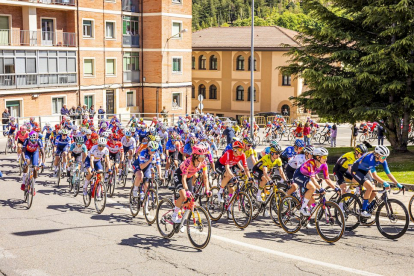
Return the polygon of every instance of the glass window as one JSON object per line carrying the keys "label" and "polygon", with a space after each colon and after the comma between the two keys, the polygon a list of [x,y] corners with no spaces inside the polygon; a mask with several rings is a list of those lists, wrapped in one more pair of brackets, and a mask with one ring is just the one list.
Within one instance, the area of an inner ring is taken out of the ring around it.
{"label": "glass window", "polygon": [[0,58],[0,74],[4,74],[4,62],[3,58]]}
{"label": "glass window", "polygon": [[36,59],[34,58],[27,58],[26,61],[26,73],[36,73]]}
{"label": "glass window", "polygon": [[195,98],[195,87],[193,84],[192,89],[192,98]]}
{"label": "glass window", "polygon": [[134,102],[134,93],[133,91],[129,91],[128,93],[127,91],[127,107],[130,107],[135,105]]}
{"label": "glass window", "polygon": [[88,37],[92,38],[93,36],[93,21],[91,20],[83,20],[83,37]]}
{"label": "glass window", "polygon": [[182,34],[180,33],[182,29],[182,23],[178,22],[173,22],[172,31],[172,36],[175,38],[181,38],[182,36]]}
{"label": "glass window", "polygon": [[202,55],[199,57],[199,69],[201,70],[205,70],[206,68],[206,57]]}
{"label": "glass window", "polygon": [[94,60],[92,59],[84,59],[84,76],[93,76],[94,74]]}
{"label": "glass window", "polygon": [[106,75],[115,75],[116,72],[115,67],[116,66],[115,59],[107,59],[106,62]]}
{"label": "glass window", "polygon": [[244,57],[240,55],[240,56],[237,57],[237,62],[236,69],[239,70],[244,70]]}
{"label": "glass window", "polygon": [[209,89],[209,99],[217,99],[217,87],[215,85],[211,85]]}
{"label": "glass window", "polygon": [[126,52],[124,53],[123,62],[123,71],[138,71],[139,69],[139,53],[137,52]]}
{"label": "glass window", "polygon": [[217,57],[214,55],[213,54],[210,58],[210,70],[217,70]]}
{"label": "glass window", "polygon": [[26,73],[26,65],[25,58],[16,58],[16,73],[20,73],[22,74]]}
{"label": "glass window", "polygon": [[59,72],[67,72],[67,58],[59,58]]}
{"label": "glass window", "polygon": [[192,69],[195,69],[196,63],[196,61],[195,56],[192,56]]}
{"label": "glass window", "polygon": [[244,88],[242,86],[238,86],[236,90],[236,101],[243,101],[244,99]]}
{"label": "glass window", "polygon": [[56,73],[57,71],[57,58],[49,58],[48,61],[48,65],[49,69],[48,73]]}
{"label": "glass window", "polygon": [[[251,69],[251,57],[249,57],[248,68],[249,72]],[[258,70],[257,69],[257,62],[255,57],[254,62],[254,71]]]}
{"label": "glass window", "polygon": [[64,103],[64,98],[52,98],[52,113],[55,114],[60,114],[60,111]]}
{"label": "glass window", "polygon": [[106,38],[113,39],[115,38],[115,22],[106,22]]}
{"label": "glass window", "polygon": [[123,35],[138,35],[138,34],[139,28],[138,30],[139,21],[138,17],[132,16],[124,16],[123,19]]}
{"label": "glass window", "polygon": [[180,73],[182,72],[181,68],[182,58],[173,58],[173,73]]}
{"label": "glass window", "polygon": [[203,95],[204,99],[206,98],[206,89],[205,85],[201,84],[200,86],[199,84],[199,93],[197,94],[201,95],[199,94]]}
{"label": "glass window", "polygon": [[89,109],[93,104],[93,95],[85,95],[84,98],[84,106],[85,104],[88,108]]}
{"label": "glass window", "polygon": [[[4,58],[4,73],[6,74],[10,74],[15,73],[15,69],[14,58]],[[6,52],[5,50],[4,52]]]}
{"label": "glass window", "polygon": [[72,72],[72,73],[76,72],[76,59],[74,58],[68,58],[68,63],[67,72],[70,72],[68,73]]}
{"label": "glass window", "polygon": [[291,76],[285,75],[283,75],[282,80],[282,85],[285,86],[291,86]]}
{"label": "glass window", "polygon": [[46,57],[39,57],[39,73],[48,73],[48,58]]}
{"label": "glass window", "polygon": [[172,93],[172,107],[175,108],[181,108],[182,104],[181,103],[181,93]]}

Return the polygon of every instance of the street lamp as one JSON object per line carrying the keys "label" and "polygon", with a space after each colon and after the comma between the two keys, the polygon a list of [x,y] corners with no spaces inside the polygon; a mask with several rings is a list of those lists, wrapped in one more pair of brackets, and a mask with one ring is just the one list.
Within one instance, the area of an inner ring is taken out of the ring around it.
{"label": "street lamp", "polygon": [[165,49],[169,40],[184,33],[188,32],[188,29],[184,29],[179,32],[173,35],[168,38],[167,39],[162,52],[162,56],[164,55]]}

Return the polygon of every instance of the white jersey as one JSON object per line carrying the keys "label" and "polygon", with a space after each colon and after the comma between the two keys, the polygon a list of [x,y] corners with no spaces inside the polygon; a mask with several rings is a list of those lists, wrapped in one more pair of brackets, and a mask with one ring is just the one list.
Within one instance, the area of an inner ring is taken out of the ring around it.
{"label": "white jersey", "polygon": [[161,130],[160,132],[159,130],[158,135],[161,139],[162,140],[168,140],[168,133],[166,130],[163,134]]}
{"label": "white jersey", "polygon": [[104,157],[106,154],[107,156],[109,155],[109,151],[107,147],[104,147],[101,152],[98,148],[98,145],[94,145],[91,149],[88,154],[89,157],[94,157],[94,161],[97,161]]}
{"label": "white jersey", "polygon": [[136,143],[135,139],[131,137],[128,142],[127,139],[124,135],[124,137],[122,137],[121,142],[124,147],[129,147],[133,146],[135,148]]}
{"label": "white jersey", "polygon": [[300,166],[306,162],[306,159],[304,154],[298,154],[288,161],[288,165],[295,169],[299,168]]}

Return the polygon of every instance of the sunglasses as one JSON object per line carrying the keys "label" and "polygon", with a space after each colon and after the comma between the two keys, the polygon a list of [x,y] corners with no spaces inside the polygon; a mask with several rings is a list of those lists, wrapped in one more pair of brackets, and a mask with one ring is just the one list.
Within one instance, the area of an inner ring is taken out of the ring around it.
{"label": "sunglasses", "polygon": [[98,147],[105,147],[102,145],[98,145]]}
{"label": "sunglasses", "polygon": [[384,160],[388,157],[386,156],[380,156],[379,159]]}
{"label": "sunglasses", "polygon": [[244,149],[240,148],[237,148],[233,150],[237,151],[242,151]]}
{"label": "sunglasses", "polygon": [[323,160],[327,160],[327,156],[322,156],[321,159]]}
{"label": "sunglasses", "polygon": [[83,145],[83,143],[75,143],[79,146],[80,145]]}
{"label": "sunglasses", "polygon": [[280,153],[278,152],[271,152],[271,155],[280,155]]}
{"label": "sunglasses", "polygon": [[251,145],[245,145],[249,148],[253,146]]}
{"label": "sunglasses", "polygon": [[155,149],[151,148],[150,151],[152,152],[154,152],[158,149]]}

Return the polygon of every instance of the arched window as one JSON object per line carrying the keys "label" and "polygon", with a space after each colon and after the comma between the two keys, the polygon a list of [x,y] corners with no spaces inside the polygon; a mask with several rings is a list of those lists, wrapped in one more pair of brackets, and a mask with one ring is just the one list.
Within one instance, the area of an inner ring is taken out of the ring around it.
{"label": "arched window", "polygon": [[192,98],[196,98],[195,93],[195,87],[196,86],[192,85],[192,95],[191,93],[192,97]]}
{"label": "arched window", "polygon": [[206,89],[205,85],[201,84],[202,85],[199,85],[198,91],[198,95],[201,95],[199,94],[203,95],[204,99],[206,99]]}
{"label": "arched window", "polygon": [[238,86],[236,89],[236,101],[243,101],[244,99],[244,88],[242,86]]}
{"label": "arched window", "polygon": [[[249,87],[248,90],[248,101],[252,100],[251,99],[251,87]],[[256,87],[254,90],[254,100],[256,103]]]}
{"label": "arched window", "polygon": [[217,70],[217,57],[214,55],[213,54],[210,58],[210,70]]}
{"label": "arched window", "polygon": [[236,69],[239,70],[244,70],[244,57],[240,55],[240,56],[237,57],[237,62]]}
{"label": "arched window", "polygon": [[205,70],[206,68],[206,57],[202,55],[199,57],[199,69],[201,70]]}
{"label": "arched window", "polygon": [[286,104],[284,105],[283,105],[281,109],[281,114],[282,112],[283,116],[290,116],[290,106]]}
{"label": "arched window", "polygon": [[196,65],[196,60],[195,56],[192,56],[192,69],[195,69]]}
{"label": "arched window", "polygon": [[217,99],[217,87],[215,85],[211,85],[209,88],[209,99]]}
{"label": "arched window", "polygon": [[[250,72],[251,68],[251,57],[250,55],[248,62],[248,69]],[[258,70],[257,69],[257,62],[255,57],[254,62],[254,71]]]}

